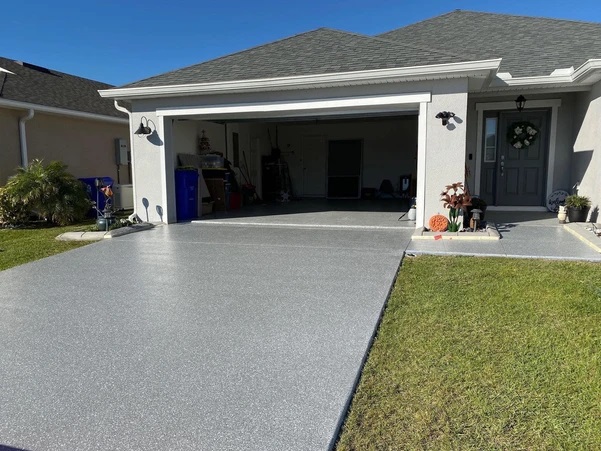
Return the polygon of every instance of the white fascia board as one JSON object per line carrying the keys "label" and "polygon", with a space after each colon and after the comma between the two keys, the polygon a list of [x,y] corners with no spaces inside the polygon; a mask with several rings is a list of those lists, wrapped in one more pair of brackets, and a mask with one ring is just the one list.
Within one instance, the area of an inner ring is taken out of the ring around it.
{"label": "white fascia board", "polygon": [[102,97],[132,99],[212,94],[312,88],[381,83],[451,78],[465,76],[488,76],[492,70],[495,74],[501,64],[501,59],[488,60],[420,66],[337,73],[236,81],[179,85],[130,88],[117,88],[98,91]]}
{"label": "white fascia board", "polygon": [[504,87],[529,87],[549,85],[571,85],[575,84],[584,85],[588,85],[593,84],[601,79],[601,59],[589,59],[576,70],[562,69],[556,69],[552,74],[545,76],[521,77],[513,77],[508,73],[499,73],[490,86],[491,88]]}
{"label": "white fascia board", "polygon": [[23,109],[27,110],[32,109],[37,112],[58,115],[87,119],[114,123],[129,124],[129,119],[114,117],[91,113],[83,112],[61,108],[46,106],[42,105],[16,101],[0,99],[0,107],[3,107],[13,109]]}
{"label": "white fascia board", "polygon": [[420,103],[431,102],[431,93],[427,92],[402,94],[319,99],[300,101],[264,102],[236,104],[211,105],[191,107],[159,108],[156,111],[157,116],[198,116],[216,118],[227,116],[236,116],[237,118],[254,117],[264,114],[274,117],[297,116],[316,114],[334,114],[342,112],[355,113],[400,111],[417,110]]}

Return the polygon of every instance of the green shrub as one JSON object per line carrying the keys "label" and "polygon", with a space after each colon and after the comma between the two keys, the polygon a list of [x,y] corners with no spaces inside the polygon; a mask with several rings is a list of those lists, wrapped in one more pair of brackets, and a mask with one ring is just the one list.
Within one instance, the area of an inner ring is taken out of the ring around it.
{"label": "green shrub", "polygon": [[577,209],[583,209],[591,206],[591,201],[589,197],[574,194],[567,197],[566,198],[564,203],[566,207]]}
{"label": "green shrub", "polygon": [[0,224],[8,224],[13,225],[26,223],[30,217],[30,212],[24,203],[10,195],[4,187],[0,187]]}
{"label": "green shrub", "polygon": [[44,167],[41,160],[33,160],[26,169],[21,167],[17,169],[17,174],[11,177],[2,189],[2,196],[0,200],[0,221],[7,223],[23,222],[23,212],[33,212],[41,218],[59,225],[66,225],[83,219],[91,206],[84,185],[67,171],[67,167],[63,162],[54,161]]}

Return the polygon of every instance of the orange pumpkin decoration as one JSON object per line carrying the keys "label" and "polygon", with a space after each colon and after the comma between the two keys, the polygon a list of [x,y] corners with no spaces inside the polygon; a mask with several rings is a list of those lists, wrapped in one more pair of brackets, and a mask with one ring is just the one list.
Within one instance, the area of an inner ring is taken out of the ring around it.
{"label": "orange pumpkin decoration", "polygon": [[438,232],[443,232],[447,230],[449,222],[447,218],[440,214],[436,214],[431,217],[429,221],[429,227],[431,231]]}

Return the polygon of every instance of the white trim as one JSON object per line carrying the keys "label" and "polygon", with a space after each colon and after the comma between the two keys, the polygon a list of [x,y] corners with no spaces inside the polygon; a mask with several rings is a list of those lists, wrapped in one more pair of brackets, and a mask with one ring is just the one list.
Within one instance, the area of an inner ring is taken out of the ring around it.
{"label": "white trim", "polygon": [[558,116],[558,109],[559,105],[553,105],[551,108],[550,129],[549,134],[549,149],[547,169],[547,179],[545,201],[550,196],[553,191],[556,148]]}
{"label": "white trim", "polygon": [[[516,109],[516,105],[515,101],[506,101],[502,102],[494,102],[476,103],[476,111],[497,110],[509,110]],[[561,99],[547,99],[543,100],[526,100],[526,110],[540,108],[545,108],[556,107],[561,106]]]}
{"label": "white trim", "polygon": [[117,98],[147,98],[198,95],[216,93],[227,93],[293,89],[303,89],[307,88],[380,83],[387,83],[405,81],[450,78],[473,76],[489,76],[491,72],[496,73],[500,67],[501,59],[495,59],[409,67],[309,75],[246,80],[191,84],[107,89],[98,91],[102,97]]}
{"label": "white trim", "polygon": [[[556,153],[556,144],[558,113],[558,109],[561,105],[561,99],[549,99],[547,100],[537,100],[527,101],[527,109],[547,108],[551,108],[550,128],[549,139],[549,151],[547,169],[547,179],[545,199],[550,195],[553,190],[555,157]],[[493,110],[495,111],[516,109],[515,102],[488,102],[486,103],[476,103],[476,109],[478,112],[478,120],[476,164],[476,177],[474,181],[475,193],[480,195],[481,181],[481,163],[483,148],[482,131],[484,123],[483,119],[484,111]]]}
{"label": "white trim", "polygon": [[549,210],[543,206],[488,206],[486,211],[498,211],[531,212],[546,212]]}
{"label": "white trim", "polygon": [[550,75],[542,76],[519,77],[513,78],[510,73],[498,73],[496,78],[491,83],[490,88],[501,87],[536,86],[554,84],[571,84],[575,83],[580,84],[589,85],[593,84],[601,79],[601,59],[589,59],[575,70],[572,68],[562,68],[554,70]]}
{"label": "white trim", "polygon": [[[263,102],[239,104],[208,105],[191,107],[157,108],[156,113],[158,117],[187,116],[203,117],[212,119],[231,116],[238,118],[252,117],[256,118],[261,114],[273,117],[298,116],[320,114],[338,114],[342,112],[352,114],[366,110],[378,112],[389,111],[416,110],[418,104],[431,101],[431,93],[411,93],[409,94],[321,99],[298,101]],[[409,106],[409,108],[399,108],[399,106]]]}
{"label": "white trim", "polygon": [[416,228],[423,228],[425,223],[425,213],[426,173],[427,169],[426,164],[427,130],[428,104],[427,102],[421,102],[419,107],[418,126],[418,138],[417,161],[416,195]]}
{"label": "white trim", "polygon": [[78,111],[61,108],[47,106],[17,101],[0,99],[0,107],[3,107],[15,109],[32,109],[39,113],[43,113],[67,116],[93,120],[124,124],[129,124],[129,119],[107,116],[98,114],[82,112]]}

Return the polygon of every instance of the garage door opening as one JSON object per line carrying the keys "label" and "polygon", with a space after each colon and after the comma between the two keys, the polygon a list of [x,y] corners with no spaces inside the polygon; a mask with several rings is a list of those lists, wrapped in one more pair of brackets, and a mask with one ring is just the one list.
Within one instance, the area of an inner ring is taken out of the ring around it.
{"label": "garage door opening", "polygon": [[[241,120],[198,120],[192,117],[176,118],[173,127],[174,163],[176,167],[190,165],[190,155],[198,161],[199,171],[205,182],[205,192],[199,193],[199,202],[205,200],[205,206],[199,206],[199,212],[204,212],[203,219],[255,217],[265,215],[280,215],[337,212],[348,211],[365,215],[371,212],[389,213],[389,219],[396,215],[395,220],[407,211],[415,194],[417,163],[418,118],[415,113],[394,114],[355,117],[331,117]],[[208,168],[206,161],[211,154],[223,157],[224,167]],[[200,147],[202,136],[210,143],[210,149]],[[212,202],[210,212],[207,206],[208,196]],[[249,187],[254,187],[255,197]]]}

